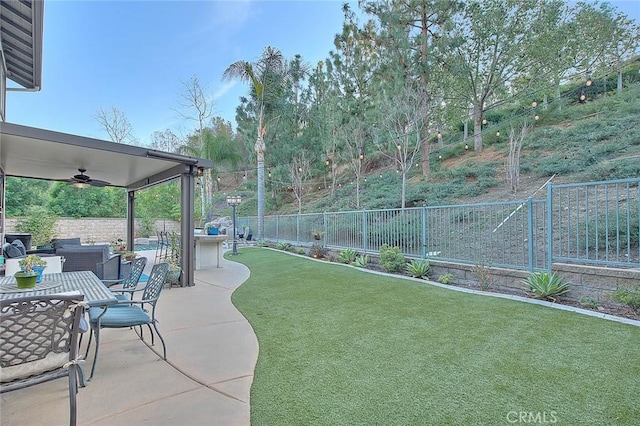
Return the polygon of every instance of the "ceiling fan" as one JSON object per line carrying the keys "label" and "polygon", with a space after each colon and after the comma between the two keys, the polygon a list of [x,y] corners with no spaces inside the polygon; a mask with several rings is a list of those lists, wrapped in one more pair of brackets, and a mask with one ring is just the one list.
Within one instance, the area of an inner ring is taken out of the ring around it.
{"label": "ceiling fan", "polygon": [[90,176],[84,174],[87,170],[83,168],[79,168],[78,170],[80,173],[73,176],[68,182],[73,186],[77,188],[85,188],[89,186],[103,187],[111,184],[105,181],[95,179],[91,179]]}

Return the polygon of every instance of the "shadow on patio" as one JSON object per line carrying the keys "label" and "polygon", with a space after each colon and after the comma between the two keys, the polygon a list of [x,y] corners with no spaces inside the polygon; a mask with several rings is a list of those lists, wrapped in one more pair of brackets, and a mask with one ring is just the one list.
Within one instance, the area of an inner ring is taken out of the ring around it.
{"label": "shadow on patio", "polygon": [[[164,289],[158,304],[159,328],[167,343],[168,363],[142,343],[133,330],[102,329],[100,352],[94,379],[78,392],[78,423],[82,425],[118,425],[146,423],[156,425],[246,425],[250,423],[249,394],[258,353],[258,342],[250,325],[231,303],[231,293],[249,277],[249,270],[240,264],[223,260],[221,269],[195,271],[196,287]],[[60,379],[22,390],[2,394],[0,423],[4,426],[45,424],[54,425],[68,425],[68,381]],[[84,370],[89,373],[93,356],[91,350]],[[149,262],[153,262],[155,252],[146,252]],[[161,343],[156,339],[155,351],[162,352]],[[150,335],[145,329],[145,338]]]}

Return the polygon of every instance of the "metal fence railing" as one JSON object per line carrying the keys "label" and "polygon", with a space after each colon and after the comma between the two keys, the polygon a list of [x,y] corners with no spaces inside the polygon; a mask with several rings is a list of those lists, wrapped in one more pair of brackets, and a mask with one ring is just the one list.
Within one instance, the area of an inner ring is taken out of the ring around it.
{"label": "metal fence railing", "polygon": [[[321,243],[328,247],[338,249],[350,247],[366,253],[378,252],[381,245],[398,246],[406,256],[495,266],[526,270],[547,270],[554,261],[609,266],[640,267],[640,178],[622,180],[561,185],[548,184],[547,199],[531,199],[516,201],[397,209],[371,210],[292,215],[266,216],[264,224],[264,239],[302,244]],[[256,228],[257,218],[247,217],[240,220]],[[323,234],[321,241],[314,241],[313,233],[318,231]]]}

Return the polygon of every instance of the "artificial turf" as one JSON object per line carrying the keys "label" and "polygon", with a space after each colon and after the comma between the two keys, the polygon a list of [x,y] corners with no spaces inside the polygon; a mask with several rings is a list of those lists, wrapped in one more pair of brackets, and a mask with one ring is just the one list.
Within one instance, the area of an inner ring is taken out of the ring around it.
{"label": "artificial turf", "polygon": [[531,423],[619,425],[637,425],[640,421],[640,327],[514,301],[457,292],[402,278],[376,275],[336,264],[325,263],[266,249],[242,249],[232,260],[245,264],[251,271],[250,279],[236,290],[231,299],[253,326],[259,342],[259,355],[251,391],[251,423],[255,425],[408,425],[490,425]]}

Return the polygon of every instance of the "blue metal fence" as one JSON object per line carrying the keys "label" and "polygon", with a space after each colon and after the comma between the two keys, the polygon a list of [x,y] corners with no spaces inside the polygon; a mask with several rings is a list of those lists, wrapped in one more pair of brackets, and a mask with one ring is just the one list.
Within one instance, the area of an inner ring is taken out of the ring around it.
{"label": "blue metal fence", "polygon": [[[629,267],[640,267],[640,178],[622,180],[562,185],[548,184],[547,198],[494,203],[485,203],[396,209],[331,212],[312,214],[265,216],[264,238],[298,244],[314,244],[313,231],[320,231],[323,235],[321,243],[328,247],[339,249],[350,247],[366,253],[378,252],[382,244],[398,246],[407,257],[431,258],[470,264],[482,264],[525,270],[548,270],[553,262],[560,262]],[[243,223],[256,224],[256,217],[241,218]]]}

